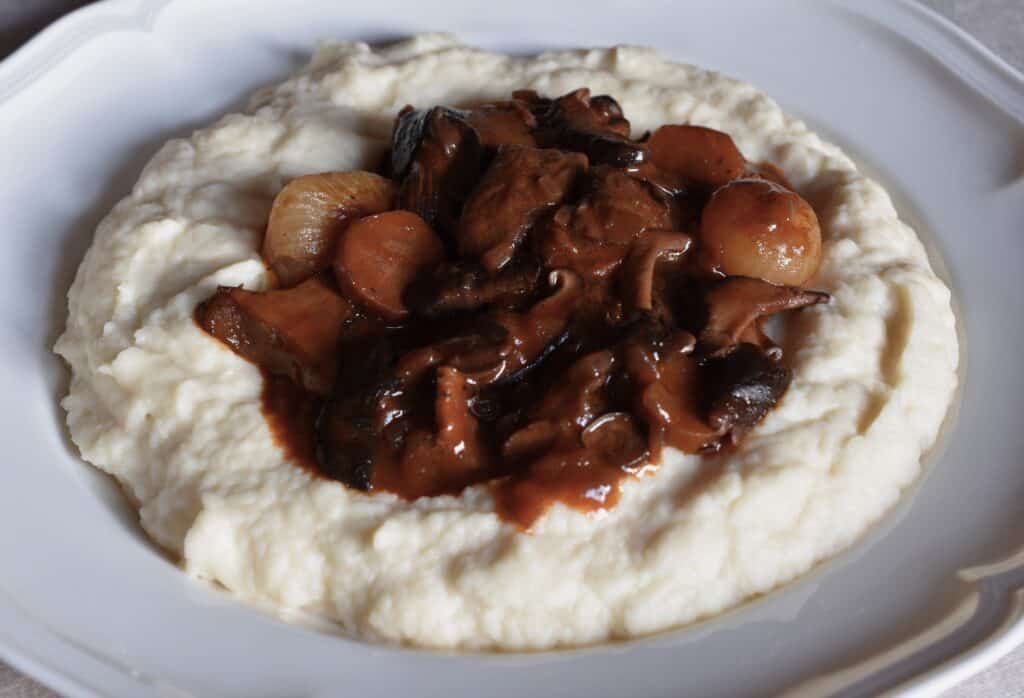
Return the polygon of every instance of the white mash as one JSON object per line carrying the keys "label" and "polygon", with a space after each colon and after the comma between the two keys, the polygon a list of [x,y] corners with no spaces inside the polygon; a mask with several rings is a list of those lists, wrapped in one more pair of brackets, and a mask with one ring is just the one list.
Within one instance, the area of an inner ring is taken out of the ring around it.
{"label": "white mash", "polygon": [[[178,554],[189,575],[218,582],[239,596],[320,614],[361,638],[449,648],[514,650],[570,646],[638,636],[702,619],[787,582],[850,545],[888,510],[921,472],[920,457],[934,442],[955,390],[958,349],[948,288],[934,275],[916,233],[899,220],[888,195],[835,146],[825,142],[754,87],[705,70],[669,62],[650,49],[627,47],[509,57],[464,46],[449,36],[427,35],[376,52],[363,43],[329,43],[292,79],[256,94],[247,113],[230,115],[187,138],[168,142],[146,167],[133,191],[103,221],[69,293],[69,320],[56,349],[73,368],[70,392],[64,401],[71,433],[86,460],[117,478],[138,504],[142,526],[159,544]],[[666,123],[693,123],[729,132],[750,161],[775,161],[817,210],[823,232],[823,262],[813,286],[833,294],[833,302],[791,315],[787,357],[794,382],[778,408],[731,454],[712,466],[670,450],[655,476],[625,480],[621,504],[600,518],[557,505],[525,535],[498,518],[485,487],[409,503],[387,493],[369,496],[312,475],[287,461],[271,436],[260,408],[261,372],[194,325],[192,311],[220,285],[264,289],[268,279],[258,248],[273,198],[287,180],[306,173],[373,167],[387,147],[394,115],[407,103],[421,107],[500,98],[523,87],[554,97],[584,85],[617,98],[638,134]]]}

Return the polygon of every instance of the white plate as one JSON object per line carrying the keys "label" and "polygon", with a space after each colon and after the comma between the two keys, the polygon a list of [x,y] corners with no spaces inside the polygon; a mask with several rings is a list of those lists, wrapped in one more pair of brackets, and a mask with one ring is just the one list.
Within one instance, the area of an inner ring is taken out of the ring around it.
{"label": "white plate", "polygon": [[[761,695],[785,691],[871,695],[892,687],[931,694],[993,661],[1024,637],[1024,467],[1024,374],[1019,357],[1024,343],[1024,229],[1024,78],[940,18],[906,2],[639,2],[558,4],[545,0],[507,2],[376,0],[365,5],[324,0],[153,0],[103,2],[64,19],[0,66],[0,208],[7,251],[0,258],[0,386],[0,434],[4,448],[0,490],[0,656],[69,695],[144,695],[587,696]],[[282,623],[191,581],[147,543],[112,484],[83,465],[67,442],[57,399],[64,389],[65,370],[48,350],[65,318],[64,292],[100,218],[129,188],[141,166],[164,140],[215,119],[257,86],[280,79],[306,58],[318,37],[382,39],[440,28],[490,48],[517,50],[625,42],[651,44],[678,59],[712,67],[755,83],[847,150],[892,191],[902,215],[944,252],[958,301],[967,355],[961,406],[945,452],[898,510],[854,550],[777,593],[700,626],[625,645],[554,654],[460,657],[366,646]]]}

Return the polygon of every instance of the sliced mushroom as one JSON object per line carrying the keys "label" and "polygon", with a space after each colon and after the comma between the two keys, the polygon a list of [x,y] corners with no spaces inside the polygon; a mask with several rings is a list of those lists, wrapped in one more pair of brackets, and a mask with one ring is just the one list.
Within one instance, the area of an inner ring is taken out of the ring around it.
{"label": "sliced mushroom", "polygon": [[609,412],[595,419],[583,430],[580,437],[583,447],[592,452],[601,454],[603,458],[623,468],[631,466],[645,459],[649,454],[646,440],[640,431],[635,419],[629,414],[624,412]]}
{"label": "sliced mushroom", "polygon": [[586,158],[581,155],[552,149],[543,150],[515,145],[500,147],[495,159],[465,205],[457,236],[459,253],[467,257],[478,257],[485,269],[493,271],[502,268],[511,260],[526,234],[543,212],[557,204],[565,197],[577,175],[587,167]]}
{"label": "sliced mushroom", "polygon": [[476,106],[468,110],[466,118],[469,123],[476,131],[482,146],[488,148],[496,148],[502,145],[519,145],[535,147],[536,143],[532,133],[537,124],[536,118],[522,101],[514,99],[510,101],[491,103]]}
{"label": "sliced mushroom", "polygon": [[689,125],[667,125],[656,129],[647,142],[650,162],[664,173],[677,177],[684,183],[696,184],[712,190],[744,175],[748,164],[729,135],[709,128]]}
{"label": "sliced mushroom", "polygon": [[394,375],[396,379],[406,384],[411,384],[425,374],[427,370],[445,364],[452,366],[464,372],[485,371],[505,358],[512,349],[508,330],[498,323],[485,319],[476,323],[472,330],[413,350],[403,355],[397,362]]}
{"label": "sliced mushroom", "polygon": [[743,335],[757,319],[785,310],[792,310],[830,301],[827,293],[782,286],[776,286],[760,280],[741,277],[730,277],[715,284],[704,296],[707,307],[707,321],[700,335],[702,343],[716,350],[732,346],[738,343]]}
{"label": "sliced mushroom", "polygon": [[374,478],[386,489],[399,492],[408,499],[458,492],[472,482],[479,479],[481,471],[487,469],[487,459],[480,440],[477,421],[470,409],[471,392],[469,383],[464,375],[452,367],[442,366],[437,371],[436,394],[434,402],[434,413],[436,425],[434,429],[418,428],[407,435],[394,467],[379,467]]}
{"label": "sliced mushroom", "polygon": [[666,262],[677,261],[685,255],[692,245],[692,239],[683,233],[655,232],[641,237],[633,244],[622,268],[623,295],[627,305],[637,310],[648,311],[653,309],[653,295],[655,270],[659,261]]}
{"label": "sliced mushroom", "polygon": [[535,305],[525,314],[504,312],[496,313],[492,319],[507,330],[508,334],[499,361],[485,370],[472,371],[467,374],[475,383],[483,385],[493,384],[514,379],[524,371],[535,365],[563,339],[569,323],[583,296],[583,283],[579,276],[566,270],[555,270],[549,276],[549,283],[556,288],[552,294]]}
{"label": "sliced mushroom", "polygon": [[713,445],[721,434],[703,418],[700,401],[699,365],[692,355],[694,344],[692,334],[682,332],[671,335],[666,341],[653,344],[634,340],[626,343],[624,354],[626,370],[636,386],[636,411],[647,423],[650,448],[656,455],[665,446],[670,446],[688,453],[696,453]]}
{"label": "sliced mushroom", "polygon": [[615,355],[611,350],[601,350],[577,359],[568,369],[558,384],[550,387],[530,413],[530,418],[538,420],[553,420],[561,424],[563,429],[573,431],[573,437],[607,408],[607,399],[602,392],[617,362]]}
{"label": "sliced mushroom", "polygon": [[591,98],[589,89],[581,88],[554,100],[543,101],[535,100],[535,113],[539,112],[537,136],[538,143],[546,147],[557,146],[585,153],[592,163],[621,167],[636,167],[645,161],[647,155],[645,145],[629,140],[630,126],[617,102],[606,94]]}
{"label": "sliced mushroom", "polygon": [[305,389],[323,395],[329,392],[334,381],[336,349],[346,324],[353,314],[352,305],[320,279],[314,277],[293,288],[259,293],[237,288],[219,288],[214,296],[199,306],[196,313],[197,322],[206,332],[226,344],[236,353],[271,373],[289,378]]}
{"label": "sliced mushroom", "polygon": [[573,207],[567,205],[559,208],[545,223],[539,232],[534,243],[535,250],[549,268],[562,268],[571,270],[589,281],[599,282],[609,277],[618,269],[629,250],[628,246],[624,245],[602,243],[583,236],[574,235],[570,227],[572,222]]}
{"label": "sliced mushroom", "polygon": [[392,208],[395,197],[395,185],[389,180],[369,172],[353,171],[326,173],[299,177],[285,186],[275,199],[264,238],[261,253],[264,260],[276,277],[281,288],[293,286],[330,265],[337,238],[350,222],[362,216],[378,213]]}
{"label": "sliced mushroom", "polygon": [[701,252],[700,259],[703,267],[712,273],[759,278],[774,284],[800,286],[806,284],[817,270],[821,256],[821,234],[815,211],[802,197],[780,185],[764,179],[739,179],[717,189],[703,209],[700,227]]}
{"label": "sliced mushroom", "polygon": [[506,440],[503,446],[502,455],[505,460],[510,463],[523,463],[541,456],[547,451],[551,449],[559,438],[561,433],[556,422],[543,420],[531,422],[511,434]]}
{"label": "sliced mushroom", "polygon": [[581,431],[607,409],[607,398],[603,393],[616,361],[615,355],[609,349],[590,354],[578,360],[566,371],[563,381],[549,388],[530,411],[528,423],[509,437],[504,446],[504,454],[512,460],[520,461],[537,456],[541,451],[557,447],[573,447],[579,443]]}
{"label": "sliced mushroom", "polygon": [[705,388],[707,392],[708,410],[708,424],[722,433],[732,431],[734,440],[761,421],[776,405],[787,389],[791,380],[791,371],[776,364],[759,347],[743,342],[723,356],[710,359],[703,364]]}
{"label": "sliced mushroom", "polygon": [[497,273],[489,273],[476,263],[462,262],[440,265],[428,276],[424,276],[407,287],[404,297],[408,307],[416,314],[428,317],[436,317],[454,313],[477,310],[485,306],[514,307],[528,300],[540,282],[542,267],[532,259],[520,262],[507,265]]}
{"label": "sliced mushroom", "polygon": [[[397,180],[401,180],[408,174],[421,143],[427,135],[428,123],[433,110],[416,110],[410,105],[406,105],[399,113],[393,128],[390,156],[390,175]],[[461,118],[462,114],[457,112],[454,117]]]}
{"label": "sliced mushroom", "polygon": [[369,491],[374,488],[373,476],[374,466],[384,448],[382,431],[404,415],[386,410],[403,396],[404,387],[394,380],[392,370],[395,359],[395,349],[388,337],[371,337],[358,341],[342,353],[338,368],[338,376],[329,399],[325,401],[317,425],[317,441],[320,466],[326,475],[358,490]]}
{"label": "sliced mushroom", "polygon": [[674,208],[668,198],[646,182],[631,176],[624,171],[605,166],[590,168],[587,175],[588,187],[580,203],[574,208],[569,226],[572,234],[598,242],[627,245],[647,230],[674,230],[675,226]]}
{"label": "sliced mushroom", "polygon": [[402,299],[403,291],[422,269],[435,265],[444,258],[444,245],[422,218],[411,212],[398,210],[362,218],[349,226],[344,232],[339,242],[334,265],[334,271],[340,287],[357,302],[391,320],[399,320],[409,313]]}
{"label": "sliced mushroom", "polygon": [[481,162],[481,146],[476,132],[467,121],[464,113],[442,107],[435,107],[425,112],[408,111],[399,116],[393,137],[392,156],[392,176],[402,181],[397,203],[400,208],[415,212],[433,228],[447,234],[454,229],[460,208],[478,176]]}

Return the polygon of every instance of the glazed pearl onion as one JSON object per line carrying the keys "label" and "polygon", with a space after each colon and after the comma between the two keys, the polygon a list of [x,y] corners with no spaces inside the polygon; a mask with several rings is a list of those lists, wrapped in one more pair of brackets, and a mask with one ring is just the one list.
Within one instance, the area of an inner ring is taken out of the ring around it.
{"label": "glazed pearl onion", "polygon": [[799,195],[773,182],[762,179],[737,179],[717,189],[703,209],[700,226],[701,253],[699,262],[708,271],[733,276],[747,276],[780,285],[801,286],[807,283],[816,271],[821,258],[821,241],[819,223],[811,206]]}

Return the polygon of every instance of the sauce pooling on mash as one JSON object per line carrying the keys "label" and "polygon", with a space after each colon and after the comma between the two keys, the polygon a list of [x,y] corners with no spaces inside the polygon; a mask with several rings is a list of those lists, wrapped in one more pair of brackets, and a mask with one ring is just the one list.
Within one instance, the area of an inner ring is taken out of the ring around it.
{"label": "sauce pooling on mash", "polygon": [[200,327],[264,370],[264,409],[274,434],[295,460],[356,490],[392,492],[409,499],[456,493],[473,484],[489,483],[500,515],[526,530],[555,501],[583,510],[607,509],[616,503],[621,479],[645,473],[666,445],[690,453],[712,453],[734,446],[778,403],[792,377],[763,326],[769,315],[828,301],[826,294],[806,289],[820,261],[821,241],[816,214],[775,165],[748,163],[727,134],[691,125],[666,125],[636,141],[616,100],[581,89],[552,100],[524,90],[505,101],[464,108],[406,109],[398,115],[386,172],[334,172],[301,177],[288,184],[275,199],[261,251],[277,285],[264,293],[222,287],[196,310]]}

